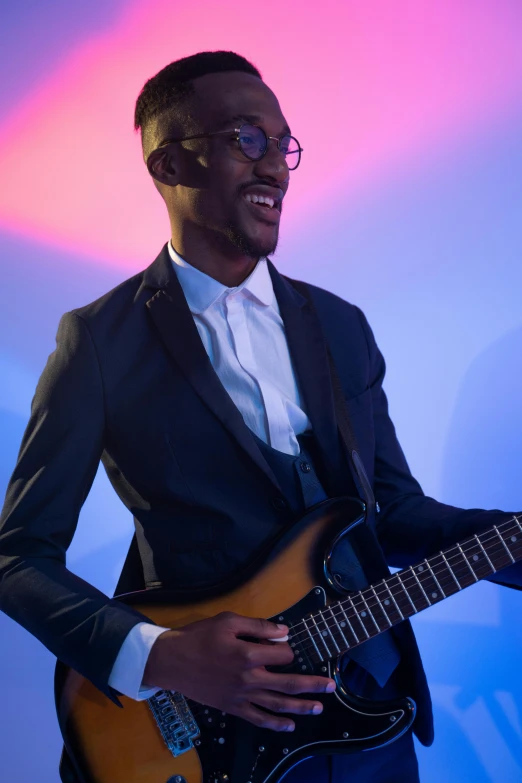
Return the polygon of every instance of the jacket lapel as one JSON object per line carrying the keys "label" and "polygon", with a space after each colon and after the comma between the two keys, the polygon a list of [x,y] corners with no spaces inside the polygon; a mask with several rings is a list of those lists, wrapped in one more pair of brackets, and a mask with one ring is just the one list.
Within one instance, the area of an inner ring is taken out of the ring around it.
{"label": "jacket lapel", "polygon": [[325,476],[330,494],[339,494],[344,484],[341,473],[341,454],[334,405],[334,400],[326,345],[318,317],[304,297],[292,286],[290,281],[279,274],[271,262],[267,262],[274,289],[284,324],[289,350],[302,394],[306,412],[310,420],[314,434],[320,450],[323,463],[326,467]]}
{"label": "jacket lapel", "polygon": [[156,290],[146,304],[154,324],[167,351],[200,397],[281,494],[281,489],[273,472],[263,456],[243,418],[219,379],[212,366],[201,340],[181,287],[173,268],[166,245],[153,263],[144,271],[143,286]]}

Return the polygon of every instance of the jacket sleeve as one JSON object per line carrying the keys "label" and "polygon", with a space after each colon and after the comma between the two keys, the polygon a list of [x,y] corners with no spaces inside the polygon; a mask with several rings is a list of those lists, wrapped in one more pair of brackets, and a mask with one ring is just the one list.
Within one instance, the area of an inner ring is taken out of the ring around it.
{"label": "jacket sleeve", "polygon": [[[376,344],[373,334],[363,313],[359,312],[369,351],[375,439],[374,489],[381,510],[377,517],[377,534],[389,565],[402,568],[410,565],[488,528],[512,518],[513,514],[496,510],[462,509],[445,504],[426,496],[411,473],[397,438],[394,426],[389,416],[387,399],[382,386],[385,373],[385,361]],[[513,586],[522,586],[522,564],[518,563],[505,569],[489,580]]]}
{"label": "jacket sleeve", "polygon": [[87,326],[80,315],[69,313],[62,317],[58,330],[56,350],[51,354],[37,387],[15,469],[8,487],[0,522],[0,608],[40,640],[54,655],[89,679],[109,697],[114,698],[114,693],[108,685],[108,678],[121,645],[132,627],[147,618],[118,602],[111,599],[66,569],[66,552],[75,531],[80,510],[93,482],[103,448],[105,423],[103,383],[94,345]]}

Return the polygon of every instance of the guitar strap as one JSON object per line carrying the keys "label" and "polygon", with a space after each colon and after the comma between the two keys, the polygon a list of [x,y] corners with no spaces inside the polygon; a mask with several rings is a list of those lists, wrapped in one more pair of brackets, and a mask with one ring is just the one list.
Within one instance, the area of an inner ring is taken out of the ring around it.
{"label": "guitar strap", "polygon": [[[328,358],[334,401],[334,406],[338,429],[348,457],[348,464],[356,488],[360,498],[366,504],[366,524],[360,525],[352,531],[351,538],[354,542],[358,551],[363,555],[365,573],[370,582],[378,581],[390,573],[374,531],[373,521],[378,508],[371,484],[366,473],[359,451],[355,435],[351,423],[338,372],[329,346],[323,334],[323,339]],[[320,325],[320,320],[307,283],[291,279],[291,284],[306,300],[310,308]]]}
{"label": "guitar strap", "polygon": [[[323,339],[328,357],[334,400],[334,407],[338,428],[348,456],[348,462],[354,482],[360,497],[366,505],[366,520],[351,530],[349,540],[341,539],[337,547],[338,553],[334,550],[331,562],[339,578],[340,585],[350,589],[349,580],[351,575],[346,567],[351,559],[351,544],[362,569],[362,575],[371,583],[376,583],[390,574],[375,533],[373,521],[377,506],[372,488],[359,453],[337,369],[329,347],[323,335]],[[393,636],[388,631],[351,650],[345,657],[350,658],[371,673],[380,686],[384,686],[400,661],[400,653]],[[305,297],[312,312],[320,325],[320,319],[312,299],[311,293],[307,285],[299,281],[292,281],[292,285]],[[358,589],[366,585],[357,585]],[[344,551],[342,546],[344,540]]]}

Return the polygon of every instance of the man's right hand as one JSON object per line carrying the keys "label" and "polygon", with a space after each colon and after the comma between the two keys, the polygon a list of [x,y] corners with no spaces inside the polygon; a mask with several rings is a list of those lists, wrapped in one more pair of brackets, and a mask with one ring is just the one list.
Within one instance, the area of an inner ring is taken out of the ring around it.
{"label": "man's right hand", "polygon": [[277,673],[267,670],[266,666],[285,666],[292,662],[294,654],[290,646],[285,642],[258,644],[238,637],[247,637],[264,641],[286,637],[289,628],[261,619],[254,619],[228,612],[224,612],[214,617],[195,622],[181,628],[161,634],[152,647],[144,673],[143,687],[157,687],[178,692],[200,703],[242,718],[259,727],[282,731],[292,731],[296,725],[291,720],[265,712],[261,707],[276,713],[319,714],[322,710],[322,702],[292,697],[297,694],[333,692],[336,684],[331,678],[290,673]]}

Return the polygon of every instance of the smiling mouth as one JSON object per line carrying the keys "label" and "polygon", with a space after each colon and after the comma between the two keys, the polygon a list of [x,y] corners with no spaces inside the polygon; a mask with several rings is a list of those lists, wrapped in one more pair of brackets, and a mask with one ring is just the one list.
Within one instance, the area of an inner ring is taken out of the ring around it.
{"label": "smiling mouth", "polygon": [[272,225],[279,223],[280,217],[280,201],[271,198],[267,196],[262,196],[250,193],[247,193],[243,198],[247,205],[249,210],[259,221]]}
{"label": "smiling mouth", "polygon": [[244,196],[246,201],[265,207],[269,209],[273,209],[277,202],[276,200],[268,196],[252,194],[253,193],[248,193]]}

